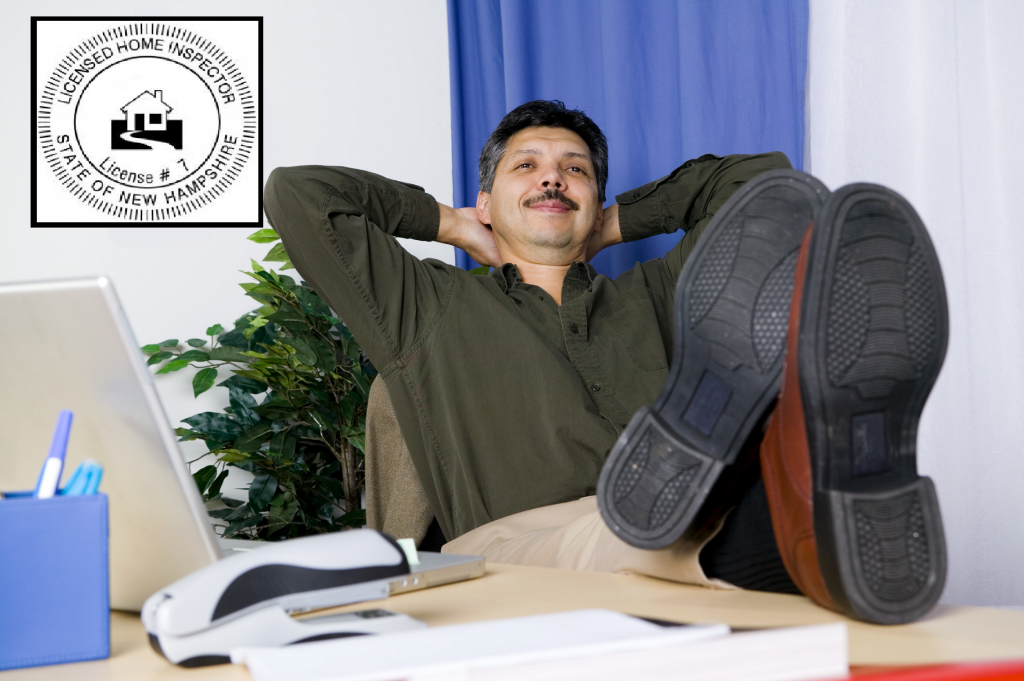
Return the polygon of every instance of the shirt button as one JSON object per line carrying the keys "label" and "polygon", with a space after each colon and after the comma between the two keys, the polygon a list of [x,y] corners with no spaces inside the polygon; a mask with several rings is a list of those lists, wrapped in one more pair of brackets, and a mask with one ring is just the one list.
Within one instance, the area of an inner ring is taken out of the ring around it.
{"label": "shirt button", "polygon": [[579,329],[577,325],[574,323],[570,326],[570,330],[573,334],[577,334],[579,333]]}
{"label": "shirt button", "polygon": [[601,387],[598,383],[592,383],[590,387],[591,391],[596,393],[600,391]]}
{"label": "shirt button", "polygon": [[640,194],[640,192],[635,192],[634,191],[633,196],[634,199],[639,198]]}

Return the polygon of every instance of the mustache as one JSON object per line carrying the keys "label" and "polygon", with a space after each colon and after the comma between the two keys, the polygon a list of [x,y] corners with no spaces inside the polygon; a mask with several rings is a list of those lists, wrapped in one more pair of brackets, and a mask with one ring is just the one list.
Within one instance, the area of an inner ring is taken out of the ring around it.
{"label": "mustache", "polygon": [[579,204],[567,196],[556,188],[549,188],[539,195],[534,196],[527,199],[523,202],[523,206],[527,208],[538,203],[545,201],[555,200],[560,202],[567,208],[575,211],[580,209]]}

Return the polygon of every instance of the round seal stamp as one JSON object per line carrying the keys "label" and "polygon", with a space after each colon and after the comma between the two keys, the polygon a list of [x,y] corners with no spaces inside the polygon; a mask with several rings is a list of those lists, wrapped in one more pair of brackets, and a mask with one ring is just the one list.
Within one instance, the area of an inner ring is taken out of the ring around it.
{"label": "round seal stamp", "polygon": [[140,20],[110,26],[69,49],[42,86],[35,112],[40,156],[67,192],[98,215],[99,220],[138,223],[167,223],[207,208],[224,196],[253,156],[258,134],[257,105],[245,75],[226,50],[200,33],[173,22]]}

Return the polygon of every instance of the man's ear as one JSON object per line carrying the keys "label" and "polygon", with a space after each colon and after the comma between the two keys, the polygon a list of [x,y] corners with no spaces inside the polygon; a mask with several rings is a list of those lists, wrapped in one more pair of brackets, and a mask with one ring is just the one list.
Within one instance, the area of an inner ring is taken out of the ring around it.
{"label": "man's ear", "polygon": [[490,224],[490,195],[485,191],[481,191],[476,196],[476,219],[485,224]]}
{"label": "man's ear", "polygon": [[476,204],[477,218],[481,223],[489,225],[491,224],[491,218],[489,208],[490,193],[479,191]]}
{"label": "man's ear", "polygon": [[596,234],[600,232],[603,226],[604,217],[605,213],[605,210],[602,206],[597,212],[594,226],[592,231]]}

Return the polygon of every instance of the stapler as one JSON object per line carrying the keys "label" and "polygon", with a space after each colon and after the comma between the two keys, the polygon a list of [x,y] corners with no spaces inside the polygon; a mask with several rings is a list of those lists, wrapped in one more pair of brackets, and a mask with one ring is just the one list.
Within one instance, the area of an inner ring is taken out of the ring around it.
{"label": "stapler", "polygon": [[149,597],[142,608],[142,620],[153,648],[171,662],[188,668],[229,662],[230,649],[240,646],[272,646],[423,627],[423,623],[401,614],[376,609],[300,620],[292,615],[319,609],[388,597],[390,580],[411,572],[406,555],[394,539],[373,530],[362,529],[295,539],[269,544],[256,550],[234,555],[190,574]]}

